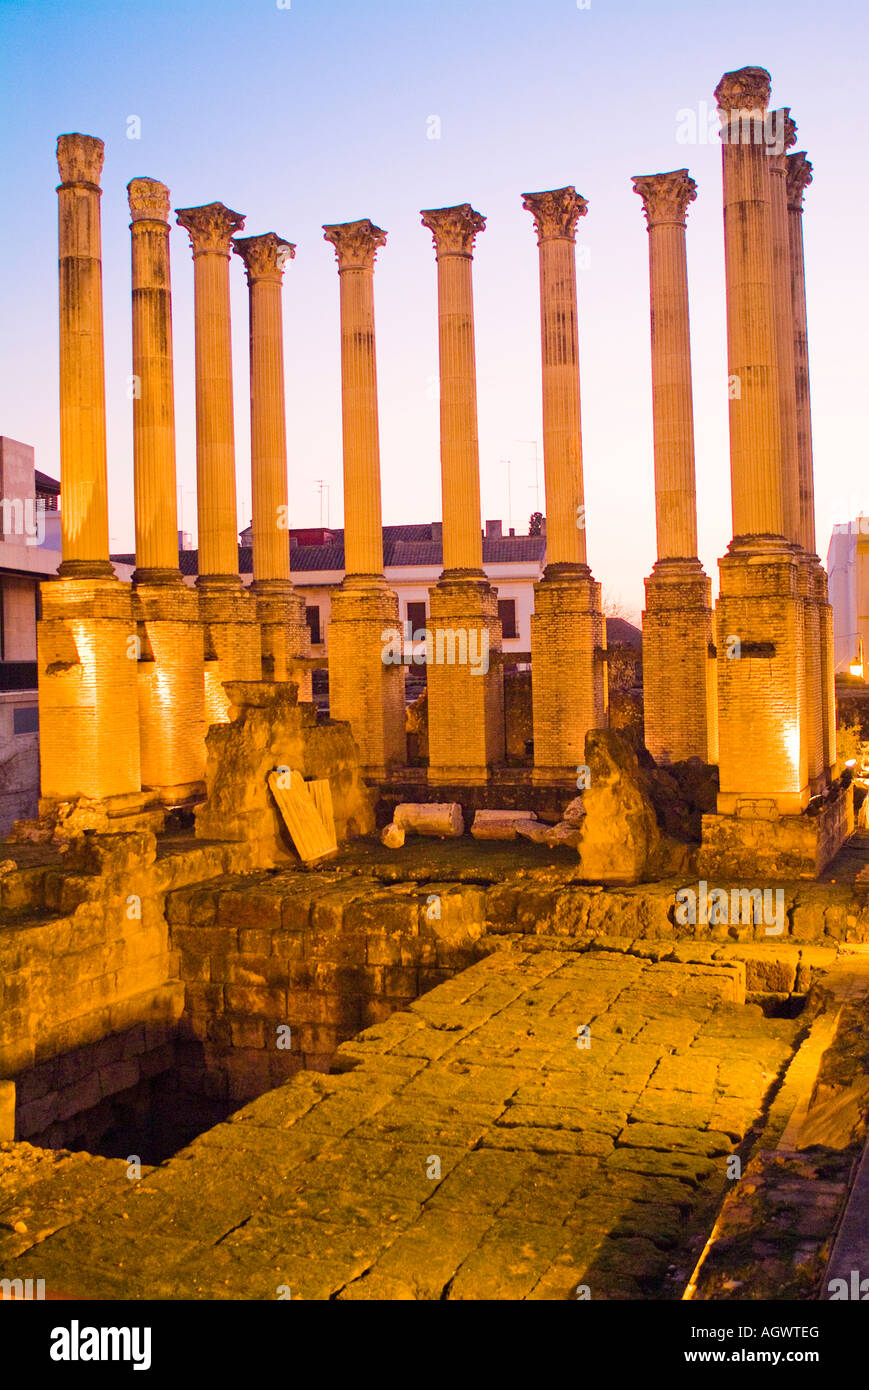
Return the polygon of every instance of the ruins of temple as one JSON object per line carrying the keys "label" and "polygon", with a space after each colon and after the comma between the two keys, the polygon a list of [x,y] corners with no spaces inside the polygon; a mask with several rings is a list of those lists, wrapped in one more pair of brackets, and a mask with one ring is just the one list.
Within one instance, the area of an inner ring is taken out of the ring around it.
{"label": "ruins of temple", "polygon": [[[115,579],[108,553],[100,243],[101,139],[73,133],[59,137],[62,562],[58,581],[44,585],[39,654],[43,818],[72,800],[97,804],[116,827],[160,826],[166,808],[202,803],[207,729],[230,719],[229,684],[292,682],[302,703],[311,700],[313,667],[303,599],[292,589],[287,532],[292,510],[284,400],[281,283],[295,247],[274,233],[239,237],[245,218],[220,202],[177,211],[177,222],[189,232],[194,267],[197,490],[200,572],[191,591],[178,569],[168,188],[151,178],[131,180],[133,417],[136,566],[130,585]],[[852,828],[850,800],[836,757],[831,611],[815,541],[802,227],[802,196],[812,173],[787,108],[769,112],[770,78],[762,68],[726,74],[716,90],[722,127],[733,540],[721,561],[719,601],[698,558],[686,220],[698,188],[686,169],[634,177],[648,229],[657,557],[647,584],[643,628],[645,745],[663,768],[695,759],[719,769],[717,808],[704,816],[700,862],[711,872],[818,873]],[[418,796],[435,800],[444,788],[477,788],[482,805],[505,771],[505,687],[497,592],[482,569],[472,269],[475,242],[487,221],[468,204],[421,213],[433,237],[437,265],[443,572],[431,590],[427,667],[427,773]],[[531,633],[532,787],[581,787],[587,737],[608,723],[607,651],[599,585],[587,566],[574,233],[588,203],[570,186],[523,195],[539,244],[547,567],[535,588]],[[339,271],[346,572],[330,608],[328,664],[330,716],[351,726],[362,774],[372,787],[401,783],[408,766],[403,662],[387,656],[404,642],[396,597],[384,578],[373,272],[387,233],[364,219],[323,228],[336,253]],[[243,261],[249,286],[253,583],[246,589],[238,572],[229,279],[233,252]]]}
{"label": "ruins of temple", "polygon": [[[58,137],[62,564],[41,587],[38,652],[41,793],[38,818],[17,821],[0,861],[0,1286],[45,1280],[52,1298],[623,1299],[809,1298],[847,1281],[865,1244],[865,1039],[869,1005],[869,834],[854,831],[853,782],[837,753],[832,616],[815,534],[802,216],[811,169],[787,107],[770,112],[770,74],[750,66],[724,75],[715,92],[721,119],[732,525],[717,596],[700,561],[688,286],[689,208],[703,191],[685,168],[633,176],[648,232],[656,549],[645,586],[642,705],[620,666],[589,560],[582,437],[575,231],[589,204],[571,185],[516,196],[533,220],[538,252],[545,499],[528,652],[518,652],[484,549],[480,492],[473,258],[487,221],[469,202],[420,212],[436,253],[442,519],[428,531],[444,567],[429,588],[424,632],[405,632],[384,546],[373,276],[388,233],[367,218],[322,227],[338,267],[344,496],[343,577],[331,594],[327,651],[316,653],[291,562],[293,446],[285,415],[282,289],[296,246],[275,231],[243,236],[245,217],[220,201],[175,210],[193,258],[198,553],[183,575],[178,552],[169,188],[154,178],[131,179],[134,569],[118,579],[109,552],[100,205],[104,142],[83,133]],[[245,584],[239,559],[230,288],[239,258],[248,282],[253,582]],[[424,695],[411,695],[409,649],[426,670]]]}

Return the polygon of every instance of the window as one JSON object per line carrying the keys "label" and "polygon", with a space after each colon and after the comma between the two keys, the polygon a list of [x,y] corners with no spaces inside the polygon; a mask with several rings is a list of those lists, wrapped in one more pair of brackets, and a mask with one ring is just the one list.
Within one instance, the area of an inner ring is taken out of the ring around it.
{"label": "window", "polygon": [[425,601],[407,601],[406,606],[406,620],[410,630],[412,640],[415,633],[426,628],[427,618]]}
{"label": "window", "polygon": [[312,645],[318,645],[322,642],[320,627],[320,609],[318,605],[306,606],[306,621],[309,628],[310,638]]}
{"label": "window", "polygon": [[519,637],[516,619],[516,599],[498,599],[498,615],[502,628],[502,638],[507,639],[514,639]]}
{"label": "window", "polygon": [[18,707],[13,710],[13,734],[22,734],[38,732],[39,725],[38,714],[38,706],[30,706]]}

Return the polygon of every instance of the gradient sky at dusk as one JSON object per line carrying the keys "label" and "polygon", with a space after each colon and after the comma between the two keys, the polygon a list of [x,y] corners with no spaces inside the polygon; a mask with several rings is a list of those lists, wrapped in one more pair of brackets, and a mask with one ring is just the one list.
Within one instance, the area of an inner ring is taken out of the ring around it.
{"label": "gradient sky at dusk", "polygon": [[[0,263],[0,433],[34,444],[41,469],[58,474],[55,141],[60,132],[79,131],[105,139],[103,230],[111,547],[133,548],[127,180],[145,174],[169,184],[174,207],[220,200],[248,216],[244,235],[273,230],[298,244],[284,293],[290,493],[294,525],[320,522],[319,479],[330,484],[331,522],[342,521],[338,273],[321,225],[368,216],[390,233],[375,274],[384,521],[429,521],[440,517],[435,259],[418,210],[468,201],[489,219],[477,243],[474,268],[483,516],[508,520],[523,531],[536,504],[534,439],[540,442],[539,505],[544,508],[536,240],[520,194],[572,183],[591,205],[578,230],[581,372],[589,561],[608,594],[636,613],[655,557],[646,229],[630,175],[688,167],[700,189],[688,220],[701,559],[717,585],[717,560],[730,538],[720,145],[713,132],[713,90],[723,71],[754,63],[773,73],[773,106],[790,105],[816,176],[806,198],[805,228],[819,548],[824,557],[832,524],[869,509],[869,384],[867,380],[869,183],[864,174],[869,9],[859,0],[701,3],[575,0],[299,0],[279,9],[277,0],[65,0],[39,4],[0,0],[0,134],[4,245]],[[195,532],[192,269],[186,232],[172,233],[179,480],[183,528]],[[239,525],[250,519],[246,286],[238,257],[232,263]],[[700,139],[684,144],[687,119],[678,112],[696,112]],[[126,138],[130,116],[141,118],[141,139]],[[437,116],[441,138],[427,138]]]}

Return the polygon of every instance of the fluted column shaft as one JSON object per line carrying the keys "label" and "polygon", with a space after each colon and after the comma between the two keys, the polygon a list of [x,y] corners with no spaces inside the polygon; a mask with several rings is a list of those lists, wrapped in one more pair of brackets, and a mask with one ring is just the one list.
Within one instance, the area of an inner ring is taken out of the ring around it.
{"label": "fluted column shaft", "polygon": [[381,488],[374,312],[373,273],[377,249],[386,243],[386,233],[366,218],[353,223],[324,226],[324,235],[335,247],[339,270],[340,295],[345,553],[346,575],[380,577],[383,571]]}
{"label": "fluted column shaft", "polygon": [[786,182],[787,157],[784,151],[796,141],[795,127],[787,107],[774,113],[774,130],[779,133],[779,145],[767,157],[771,196],[776,347],[778,367],[777,375],[781,445],[782,496],[786,539],[801,544],[800,499],[792,296],[789,233]]}
{"label": "fluted column shaft", "polygon": [[178,542],[171,292],[169,238],[169,190],[157,180],[141,178],[127,184],[131,215],[133,420],[134,484],[137,577],[178,576]]}
{"label": "fluted column shaft", "polygon": [[751,88],[750,105],[742,103],[739,91],[732,82],[724,94],[717,88],[722,114],[725,256],[727,304],[728,369],[732,387],[730,394],[730,443],[734,537],[785,534],[781,471],[781,445],[776,336],[771,193],[764,122],[768,95],[757,97],[758,83]]}
{"label": "fluted column shaft", "polygon": [[61,523],[63,562],[58,572],[64,577],[97,577],[113,575],[109,559],[104,353],[101,262],[100,179],[104,156],[104,141],[76,133],[58,137],[57,160],[61,182],[58,188],[59,272],[60,444],[62,508]]}
{"label": "fluted column shaft", "polygon": [[688,204],[696,198],[696,185],[685,170],[634,178],[634,189],[643,199],[649,238],[654,455],[657,547],[658,560],[696,558],[697,534],[693,407],[685,225]]}
{"label": "fluted column shaft", "polygon": [[452,208],[423,211],[422,223],[432,231],[437,259],[439,344],[440,426],[443,530],[443,560],[445,574],[460,571],[482,577],[482,544],[472,269],[473,244],[476,234],[484,228],[486,219],[465,204]]}
{"label": "fluted column shaft", "polygon": [[270,232],[264,236],[236,239],[233,246],[245,264],[249,290],[250,324],[250,390],[253,565],[254,583],[291,580],[287,524],[288,508],[287,455],[282,306],[283,263],[294,255],[294,246]]}
{"label": "fluted column shaft", "polygon": [[579,365],[579,355],[575,239],[577,221],[587,210],[587,203],[571,186],[566,188],[523,195],[523,206],[534,215],[539,247],[544,465],[547,530],[547,563],[557,565],[586,563]]}
{"label": "fluted column shaft", "polygon": [[797,449],[800,503],[800,542],[809,554],[815,552],[815,521],[813,459],[807,331],[806,297],[802,214],[804,192],[812,177],[812,166],[803,151],[786,156],[788,224],[791,282],[791,300],[797,432]]}
{"label": "fluted column shaft", "polygon": [[195,361],[197,441],[197,496],[199,567],[198,583],[207,585],[211,577],[234,577],[238,583],[238,528],[236,494],[229,279],[229,260],[232,234],[243,226],[244,218],[219,202],[201,207],[178,210],[178,223],[189,231],[194,260]]}

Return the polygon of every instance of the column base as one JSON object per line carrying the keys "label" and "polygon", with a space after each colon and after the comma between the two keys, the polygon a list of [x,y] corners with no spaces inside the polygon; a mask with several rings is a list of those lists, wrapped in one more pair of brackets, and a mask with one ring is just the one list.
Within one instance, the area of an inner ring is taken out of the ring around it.
{"label": "column base", "polygon": [[571,766],[555,766],[535,765],[531,771],[531,783],[538,786],[549,786],[562,789],[572,796],[578,794],[577,781],[577,768],[582,764],[578,763]]}
{"label": "column base", "polygon": [[41,793],[49,803],[139,795],[141,790],[137,679],[138,648],[130,587],[112,576],[100,578],[62,578],[41,584],[42,616],[37,625],[37,650],[40,732]]}
{"label": "column base", "polygon": [[854,829],[853,786],[835,788],[815,815],[779,815],[771,801],[765,808],[758,801],[739,804],[736,814],[716,814],[702,816],[702,844],[697,856],[698,873],[710,880],[742,880],[761,888],[770,880],[813,879],[819,876]]}
{"label": "column base", "polygon": [[492,766],[505,760],[503,670],[500,661],[502,638],[497,613],[497,592],[479,571],[445,571],[430,593],[430,616],[426,655],[428,696],[429,782],[432,786],[456,782],[479,786],[488,780]]}
{"label": "column base", "polygon": [[708,765],[718,762],[717,698],[713,611],[711,601],[711,583],[697,558],[658,560],[650,577],[645,580],[646,609],[642,617],[644,743],[658,764],[667,765],[698,757]]}
{"label": "column base", "polygon": [[532,693],[534,757],[533,781],[550,781],[553,768],[559,781],[570,779],[575,787],[578,767],[585,765],[585,736],[590,729],[607,726],[607,693],[605,667],[606,635],[605,620],[601,612],[600,587],[586,565],[547,565],[543,578],[534,585],[535,607],[531,619]]}
{"label": "column base", "polygon": [[[164,804],[176,804],[187,797],[177,797],[176,788],[205,785],[205,689],[203,632],[199,610],[199,595],[176,574],[174,579],[162,574],[155,582],[140,581],[133,589],[133,608],[139,630],[138,696],[141,748],[141,783]],[[160,572],[144,570],[138,574],[153,575]]]}
{"label": "column base", "polygon": [[223,687],[229,681],[261,680],[262,670],[260,633],[255,599],[244,589],[238,576],[199,576],[196,583],[199,600],[199,612],[204,631],[205,709],[206,725],[229,722],[229,702]]}
{"label": "column base", "polygon": [[382,577],[350,575],[332,595],[328,633],[329,697],[330,719],[348,722],[359,751],[359,772],[366,778],[384,777],[390,768],[406,764],[405,701],[405,669],[401,663],[383,659],[393,654],[396,636],[401,632],[397,597]]}
{"label": "column base", "polygon": [[818,556],[806,553],[805,563],[808,574],[807,594],[809,607],[815,610],[810,620],[811,630],[806,639],[808,651],[810,642],[816,641],[815,651],[820,655],[816,664],[807,663],[807,680],[814,683],[818,712],[811,730],[816,746],[814,773],[816,780],[815,791],[822,791],[841,775],[842,769],[837,755],[836,732],[835,658],[834,653],[833,610],[828,598],[828,576]]}
{"label": "column base", "polygon": [[[149,791],[94,798],[86,797],[71,799],[42,796],[38,803],[39,826],[48,839],[52,834],[55,839],[73,838],[88,831],[100,833],[127,833],[145,831],[158,834],[163,830],[165,822],[165,808],[156,803],[154,795]],[[34,823],[22,823],[27,827]]]}
{"label": "column base", "polygon": [[312,700],[312,671],[294,664],[296,660],[310,658],[310,633],[306,622],[304,598],[296,593],[291,582],[287,580],[254,580],[250,590],[256,601],[257,618],[260,626],[262,661],[262,680],[276,682],[295,681],[299,688],[299,700],[308,703]]}
{"label": "column base", "polygon": [[805,730],[805,602],[800,593],[800,552],[780,538],[742,537],[733,541],[726,556],[720,560],[721,592],[716,611],[720,790],[716,809],[726,817],[755,802],[771,805],[779,816],[800,815],[810,798]]}

